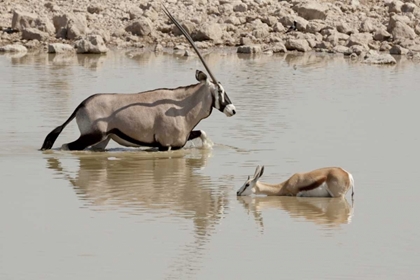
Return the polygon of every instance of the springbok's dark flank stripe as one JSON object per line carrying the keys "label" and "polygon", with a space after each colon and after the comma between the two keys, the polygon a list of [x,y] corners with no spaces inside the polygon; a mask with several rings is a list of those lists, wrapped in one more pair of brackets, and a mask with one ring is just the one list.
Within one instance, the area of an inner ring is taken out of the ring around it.
{"label": "springbok's dark flank stripe", "polygon": [[307,191],[312,190],[317,188],[325,182],[327,178],[325,177],[321,177],[323,178],[318,179],[314,182],[311,184],[307,186],[301,187],[298,189],[301,191]]}

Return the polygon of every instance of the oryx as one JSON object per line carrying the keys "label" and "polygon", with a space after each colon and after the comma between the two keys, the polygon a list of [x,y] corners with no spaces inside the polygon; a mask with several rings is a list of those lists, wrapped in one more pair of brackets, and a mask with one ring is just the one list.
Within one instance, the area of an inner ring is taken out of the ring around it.
{"label": "oryx", "polygon": [[65,122],[48,134],[40,150],[51,149],[55,141],[63,129],[75,118],[81,134],[76,141],[62,145],[62,149],[75,150],[82,150],[88,147],[104,149],[111,138],[122,146],[137,147],[141,146],[156,147],[162,150],[180,149],[190,140],[200,137],[204,142],[206,134],[202,130],[193,130],[201,120],[206,118],[211,114],[213,106],[230,118],[236,113],[235,109],[224,89],[211,72],[187,31],[177,22],[165,7],[163,7],[165,13],[180,30],[187,39],[199,57],[211,78],[211,81],[203,71],[197,70],[195,76],[199,83],[171,89],[163,88],[132,94],[96,94],[89,97],[82,102]]}

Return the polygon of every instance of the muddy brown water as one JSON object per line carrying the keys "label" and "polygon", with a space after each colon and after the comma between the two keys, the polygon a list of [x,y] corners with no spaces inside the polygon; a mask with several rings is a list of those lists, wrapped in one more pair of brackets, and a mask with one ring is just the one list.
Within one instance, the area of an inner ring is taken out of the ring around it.
{"label": "muddy brown water", "polygon": [[[195,83],[195,69],[204,69],[197,58],[176,55],[120,51],[103,56],[21,55],[0,55],[0,174],[1,178],[0,197],[0,279],[260,279],[414,279],[420,276],[420,211],[418,179],[419,137],[419,98],[420,65],[407,61],[388,67],[352,63],[345,58],[326,55],[275,55],[241,56],[234,53],[213,53],[206,55],[209,65],[224,86],[237,109],[237,115],[229,119],[217,110],[197,128],[205,130],[214,143],[213,149],[201,149],[199,140],[188,144],[184,150],[171,152],[147,152],[123,148],[113,142],[104,153],[89,152],[38,151],[47,133],[64,121],[84,98],[97,92],[136,92],[161,87],[174,87]],[[236,191],[259,163],[265,165],[264,182],[281,182],[293,173],[328,166],[341,166],[351,172],[355,179],[354,204],[348,194],[345,199],[274,197],[236,197]],[[73,121],[56,140],[55,148],[78,137],[78,129]]]}

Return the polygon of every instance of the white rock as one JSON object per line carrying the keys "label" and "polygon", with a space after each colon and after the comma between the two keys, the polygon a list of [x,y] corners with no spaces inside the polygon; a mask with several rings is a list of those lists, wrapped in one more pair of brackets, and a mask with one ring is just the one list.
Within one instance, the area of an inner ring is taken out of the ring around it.
{"label": "white rock", "polygon": [[12,44],[14,45],[8,45],[1,47],[0,48],[0,52],[27,52],[27,48],[25,46],[16,44]]}
{"label": "white rock", "polygon": [[239,46],[237,50],[237,53],[244,53],[248,54],[255,53],[261,53],[262,51],[262,50],[261,46],[257,45],[247,45],[243,46]]}
{"label": "white rock", "polygon": [[35,28],[24,28],[22,32],[22,39],[27,40],[33,40],[44,41],[48,40],[49,36],[49,34],[45,32],[39,30]]}
{"label": "white rock", "polygon": [[364,58],[363,63],[372,64],[396,64],[396,61],[394,57],[390,54],[383,54],[376,52],[378,51],[372,51],[372,50],[368,52]]}
{"label": "white rock", "polygon": [[70,45],[68,44],[58,43],[48,44],[48,53],[59,53],[74,52],[74,48]]}
{"label": "white rock", "polygon": [[36,14],[24,12],[19,10],[15,10],[13,11],[12,24],[11,28],[17,30],[21,31],[25,28],[34,27],[37,16]]}
{"label": "white rock", "polygon": [[316,19],[325,20],[327,16],[327,11],[328,9],[326,5],[313,1],[309,1],[311,2],[304,2],[297,5],[294,9],[298,14],[298,15],[307,20],[314,20]]}
{"label": "white rock", "polygon": [[82,39],[76,42],[75,46],[76,44],[77,53],[93,53],[95,54],[106,53],[108,50],[101,36],[97,35],[89,35],[84,39]]}
{"label": "white rock", "polygon": [[303,39],[288,39],[285,44],[287,50],[296,50],[302,52],[307,52],[311,50],[311,49],[307,40]]}

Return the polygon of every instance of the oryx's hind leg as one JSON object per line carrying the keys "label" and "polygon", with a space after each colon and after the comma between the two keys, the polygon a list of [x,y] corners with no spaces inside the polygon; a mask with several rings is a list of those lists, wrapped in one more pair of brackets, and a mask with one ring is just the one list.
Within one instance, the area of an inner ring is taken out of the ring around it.
{"label": "oryx's hind leg", "polygon": [[96,144],[101,144],[99,143],[105,140],[106,140],[106,136],[99,132],[94,133],[86,134],[80,136],[78,139],[70,143],[64,144],[62,145],[62,149],[65,150],[83,150],[90,146],[92,146]]}
{"label": "oryx's hind leg", "polygon": [[109,136],[102,141],[92,146],[92,149],[95,150],[105,150],[105,149],[109,142],[111,138],[111,136]]}

